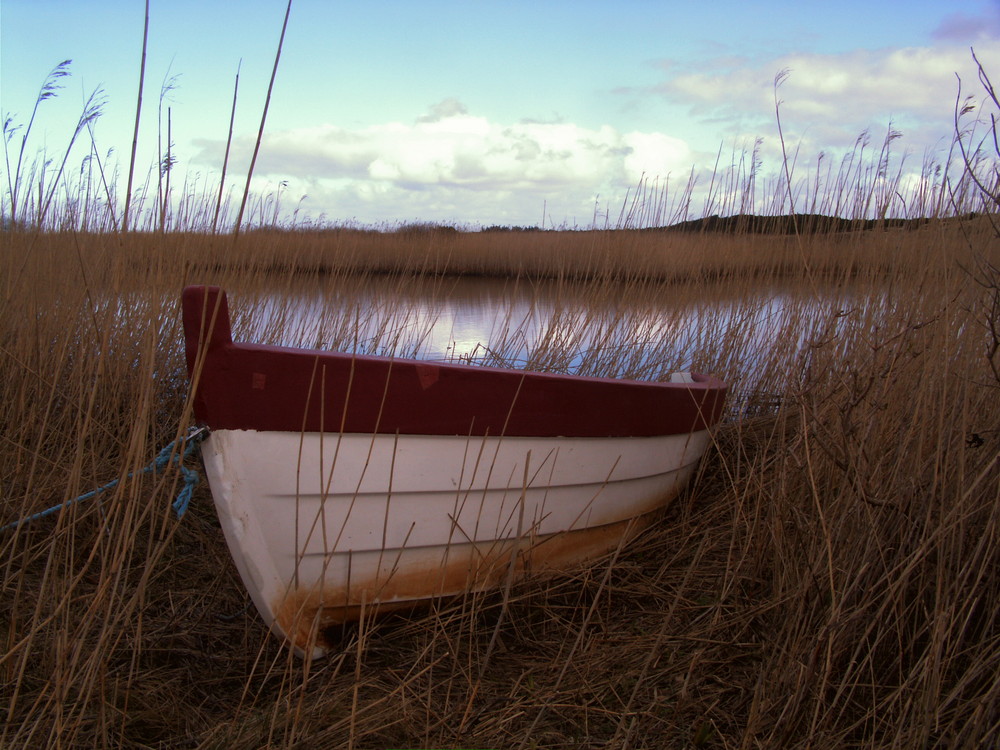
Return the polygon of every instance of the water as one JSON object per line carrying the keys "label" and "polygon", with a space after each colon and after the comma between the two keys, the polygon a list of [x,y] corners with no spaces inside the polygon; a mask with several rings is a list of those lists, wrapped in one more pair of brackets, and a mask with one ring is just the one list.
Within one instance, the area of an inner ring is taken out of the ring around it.
{"label": "water", "polygon": [[434,279],[339,279],[335,285],[316,281],[246,295],[230,290],[234,335],[237,340],[373,354],[641,379],[664,379],[675,370],[693,370],[723,374],[756,369],[779,348],[789,357],[825,331],[841,326],[848,313],[865,309],[873,300],[844,288],[829,288],[819,297],[798,285],[769,284],[748,292],[746,282],[691,287],[661,284],[630,285],[464,278]]}

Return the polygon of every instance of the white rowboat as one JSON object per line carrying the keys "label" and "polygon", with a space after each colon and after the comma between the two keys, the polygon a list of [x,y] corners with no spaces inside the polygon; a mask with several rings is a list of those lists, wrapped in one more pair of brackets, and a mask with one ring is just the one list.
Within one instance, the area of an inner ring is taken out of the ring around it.
{"label": "white rowboat", "polygon": [[709,431],[720,417],[727,387],[714,378],[678,372],[669,383],[613,380],[235,343],[231,339],[227,299],[219,288],[198,286],[184,289],[183,306],[187,357],[196,419],[211,430],[202,448],[206,471],[228,545],[251,598],[272,631],[302,654],[318,657],[332,644],[334,626],[371,614],[413,607],[434,599],[497,587],[512,573],[559,570],[604,553],[643,528],[683,487],[709,444]]}

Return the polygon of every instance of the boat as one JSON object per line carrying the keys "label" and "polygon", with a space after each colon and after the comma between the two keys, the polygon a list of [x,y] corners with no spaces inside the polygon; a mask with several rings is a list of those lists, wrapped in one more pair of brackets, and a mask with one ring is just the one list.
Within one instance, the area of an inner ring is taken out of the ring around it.
{"label": "boat", "polygon": [[226,541],[249,595],[272,632],[304,657],[318,658],[337,643],[342,624],[455,596],[498,589],[519,576],[564,571],[613,550],[647,526],[684,487],[710,443],[712,428],[721,418],[727,387],[713,376],[675,372],[668,382],[644,382],[233,342],[226,292],[214,286],[190,286],[183,290],[182,305],[186,357],[194,417],[210,433],[201,445],[205,471]]}

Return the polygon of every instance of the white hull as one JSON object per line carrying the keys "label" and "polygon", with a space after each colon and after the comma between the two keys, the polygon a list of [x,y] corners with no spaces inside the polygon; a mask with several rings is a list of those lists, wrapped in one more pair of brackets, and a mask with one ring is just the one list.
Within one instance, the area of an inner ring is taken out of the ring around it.
{"label": "white hull", "polygon": [[202,445],[206,470],[228,544],[253,601],[272,630],[304,653],[319,656],[325,651],[324,628],[358,617],[360,611],[377,605],[381,611],[414,605],[429,599],[493,587],[505,577],[513,562],[516,570],[558,569],[613,549],[623,537],[641,528],[644,516],[668,503],[686,482],[710,440],[707,430],[675,435],[629,438],[477,437],[308,433],[218,429]]}

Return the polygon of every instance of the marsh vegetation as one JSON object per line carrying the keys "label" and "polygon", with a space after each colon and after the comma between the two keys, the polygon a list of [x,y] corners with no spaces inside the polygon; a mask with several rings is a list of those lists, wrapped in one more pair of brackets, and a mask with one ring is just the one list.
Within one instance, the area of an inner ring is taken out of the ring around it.
{"label": "marsh vegetation", "polygon": [[[77,181],[5,198],[21,210],[0,251],[0,523],[12,523],[117,479],[115,487],[44,518],[0,530],[0,694],[3,747],[932,747],[986,747],[1000,738],[1000,317],[1000,259],[995,198],[989,191],[995,162],[972,160],[960,183],[927,181],[902,198],[930,220],[915,227],[876,223],[864,232],[641,231],[638,226],[571,232],[364,231],[354,228],[262,228],[235,236],[212,232],[214,200],[185,202],[190,220],[148,209],[145,230],[121,231]],[[403,325],[428,298],[446,299],[462,276],[500,277],[528,302],[544,290],[545,318],[531,337],[520,336],[516,313],[464,357],[468,362],[655,379],[681,366],[714,373],[732,384],[729,413],[691,489],[632,545],[553,580],[520,582],[508,592],[468,596],[407,618],[375,619],[345,629],[340,651],[315,664],[296,659],[264,630],[235,572],[204,483],[181,520],[170,509],[182,481],[178,470],[142,473],[153,456],[191,425],[179,321],[179,290],[188,283],[221,284],[232,298],[236,338],[418,356],[426,342],[426,325]],[[838,192],[836,175],[814,203],[870,216],[865,196],[880,196],[886,175],[877,166]],[[760,290],[780,282],[786,290],[780,311],[756,307]],[[304,293],[319,301],[304,328],[299,301]],[[389,290],[375,310],[368,301],[375,286]],[[361,314],[376,322],[358,335]]]}

